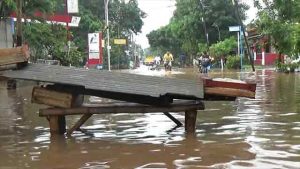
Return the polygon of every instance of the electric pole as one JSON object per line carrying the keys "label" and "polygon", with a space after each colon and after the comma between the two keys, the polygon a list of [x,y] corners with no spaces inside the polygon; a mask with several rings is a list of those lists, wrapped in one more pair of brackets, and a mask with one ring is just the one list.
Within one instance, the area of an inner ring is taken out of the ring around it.
{"label": "electric pole", "polygon": [[234,6],[238,21],[239,21],[243,34],[246,46],[247,46],[247,49],[250,61],[252,68],[253,71],[255,71],[253,59],[251,53],[248,42],[245,32],[244,26],[240,16],[238,5],[238,2],[236,0],[232,0]]}
{"label": "electric pole", "polygon": [[104,0],[105,6],[105,16],[106,26],[107,36],[106,34],[107,38],[107,47],[108,63],[108,70],[111,71],[110,62],[110,47],[111,49],[110,45],[110,41],[109,28],[108,13],[108,6],[109,0]]}

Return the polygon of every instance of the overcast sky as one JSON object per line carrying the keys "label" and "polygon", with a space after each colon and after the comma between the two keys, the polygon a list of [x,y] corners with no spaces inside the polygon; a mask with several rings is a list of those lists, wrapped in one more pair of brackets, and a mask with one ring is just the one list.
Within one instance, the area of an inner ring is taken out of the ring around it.
{"label": "overcast sky", "polygon": [[[135,39],[137,43],[142,45],[142,48],[146,48],[150,46],[149,45],[146,35],[150,32],[168,24],[170,19],[172,16],[175,9],[175,0],[138,0],[139,5],[140,9],[144,11],[147,15],[147,17],[143,19],[144,23],[143,27],[142,28],[142,33],[135,37]],[[249,18],[245,22],[248,23],[255,17],[256,12],[254,8],[253,7],[253,1],[245,0],[241,0],[249,4],[251,7],[247,14]]]}

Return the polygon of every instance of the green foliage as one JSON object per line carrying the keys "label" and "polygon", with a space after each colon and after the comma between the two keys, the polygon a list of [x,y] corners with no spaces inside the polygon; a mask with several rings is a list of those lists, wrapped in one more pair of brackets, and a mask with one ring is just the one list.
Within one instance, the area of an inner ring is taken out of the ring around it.
{"label": "green foliage", "polygon": [[[285,0],[263,1],[263,2],[255,0],[256,7],[259,9],[259,18],[256,22],[258,28],[260,33],[270,36],[272,39],[272,44],[276,49],[279,53],[283,53],[291,56],[295,56],[300,50],[300,29],[299,22],[300,16],[299,18],[300,5],[299,1],[289,0]],[[266,5],[266,8],[261,7]]]}
{"label": "green foliage", "polygon": [[237,44],[237,43],[234,37],[229,37],[231,38],[225,39],[225,40],[212,45],[211,45],[209,49],[210,49],[210,54],[216,58],[217,59],[218,59],[222,56],[226,56],[228,54],[234,49],[236,48]]}
{"label": "green foliage", "polygon": [[[83,62],[83,53],[87,53],[87,39],[88,33],[99,32],[105,30],[104,15],[104,0],[90,0],[86,1],[82,0],[79,1],[79,9],[80,13],[78,15],[82,18],[78,28],[72,27],[69,33],[73,35],[73,41],[72,46],[69,52],[67,47],[67,33],[64,27],[56,25],[48,25],[43,23],[45,18],[41,17],[37,18],[33,14],[38,11],[42,12],[46,16],[55,13],[65,13],[65,0],[23,0],[22,12],[24,16],[40,21],[42,24],[28,23],[23,27],[24,40],[29,43],[32,51],[32,61],[41,58],[48,59],[49,56],[54,59],[58,59],[64,65],[68,65],[70,64],[78,66]],[[118,38],[123,38],[130,39],[132,34],[136,34],[141,31],[143,24],[142,18],[145,18],[145,13],[139,9],[137,0],[130,0],[126,2],[122,0],[116,0],[112,1],[109,1],[109,13],[110,31],[111,39]],[[2,0],[0,3],[0,19],[9,16],[11,12],[16,9],[16,2],[13,0]],[[127,58],[120,60],[125,63],[129,59],[123,50],[128,50],[123,46],[113,46],[113,49],[111,53],[111,58],[114,64],[119,63],[118,56],[126,56]],[[135,45],[135,50],[140,48],[140,46]]]}
{"label": "green foliage", "polygon": [[[147,35],[151,48],[163,50],[163,51],[170,50],[176,55],[177,52],[184,52],[188,55],[193,55],[199,52],[207,51],[207,45],[202,45],[206,43],[206,37],[204,29],[205,25],[206,27],[210,44],[215,43],[219,40],[219,30],[220,32],[221,39],[225,39],[231,36],[228,30],[228,26],[237,25],[238,21],[235,16],[233,5],[231,0],[201,0],[203,1],[195,0],[184,1],[182,0],[176,0],[176,9],[170,23],[166,26],[157,30],[151,32]],[[245,19],[245,10],[249,8],[243,4],[240,5],[242,19]]]}
{"label": "green foliage", "polygon": [[226,68],[231,69],[240,69],[240,57],[238,56],[229,56],[227,57]]}
{"label": "green foliage", "polygon": [[[137,0],[131,0],[127,2],[119,0],[115,1],[109,1],[109,11],[110,35],[112,47],[111,54],[111,64],[116,64],[123,63],[127,62],[128,58],[123,59],[121,58],[127,57],[124,51],[128,49],[126,47],[122,46],[113,45],[112,40],[115,38],[124,38],[129,40],[132,35],[140,32],[143,24],[142,18],[145,18],[145,13],[138,8]],[[87,37],[88,33],[103,31],[105,30],[104,13],[104,5],[103,0],[91,0],[87,1],[79,1],[80,7],[80,12],[81,20],[78,28],[72,28],[73,33],[74,41],[82,52],[87,52]],[[104,31],[103,37],[104,39],[106,35]],[[133,52],[130,53],[133,55]]]}
{"label": "green foliage", "polygon": [[294,72],[296,68],[298,68],[300,66],[299,63],[283,63],[278,60],[276,60],[276,70],[279,72],[289,73],[290,72]]}
{"label": "green foliage", "polygon": [[67,33],[64,27],[60,25],[53,25],[37,23],[28,23],[24,26],[23,31],[24,37],[27,43],[29,43],[32,53],[31,57],[32,61],[36,61],[38,59],[53,59],[58,60],[64,65],[70,65],[70,64],[78,66],[83,61],[82,54],[75,48],[77,47],[73,46],[70,51],[69,56],[67,56],[68,51],[67,46]]}
{"label": "green foliage", "polygon": [[0,1],[0,21],[3,17],[4,18],[8,17],[11,13],[13,11],[16,9],[16,5],[14,1],[15,0],[4,0]]}

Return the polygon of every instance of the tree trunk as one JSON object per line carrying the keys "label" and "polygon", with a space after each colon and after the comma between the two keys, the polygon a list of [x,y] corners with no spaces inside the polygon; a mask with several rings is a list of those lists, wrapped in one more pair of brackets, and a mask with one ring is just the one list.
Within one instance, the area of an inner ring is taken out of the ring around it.
{"label": "tree trunk", "polygon": [[16,46],[22,46],[22,0],[18,0],[16,1],[17,3],[16,2],[17,8],[17,23],[16,27],[17,31],[15,32],[17,32],[16,37]]}

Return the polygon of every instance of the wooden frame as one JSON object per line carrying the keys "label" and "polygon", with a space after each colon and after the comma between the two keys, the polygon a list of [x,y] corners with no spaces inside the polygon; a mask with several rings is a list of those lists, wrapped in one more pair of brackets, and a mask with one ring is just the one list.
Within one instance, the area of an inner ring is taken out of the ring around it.
{"label": "wooden frame", "polygon": [[50,128],[51,134],[62,134],[65,129],[57,126],[62,126],[64,122],[59,122],[58,117],[69,115],[82,115],[82,117],[67,131],[67,135],[71,135],[74,131],[78,129],[94,114],[129,113],[163,113],[173,121],[178,125],[176,126],[182,126],[181,122],[172,116],[169,112],[185,112],[185,129],[187,133],[195,133],[195,127],[197,112],[197,110],[204,110],[204,104],[199,101],[183,101],[179,102],[176,102],[166,107],[152,106],[133,103],[115,103],[99,105],[83,105],[82,107],[74,108],[54,108],[40,109],[39,116],[43,117],[47,117],[52,120],[50,124]]}

